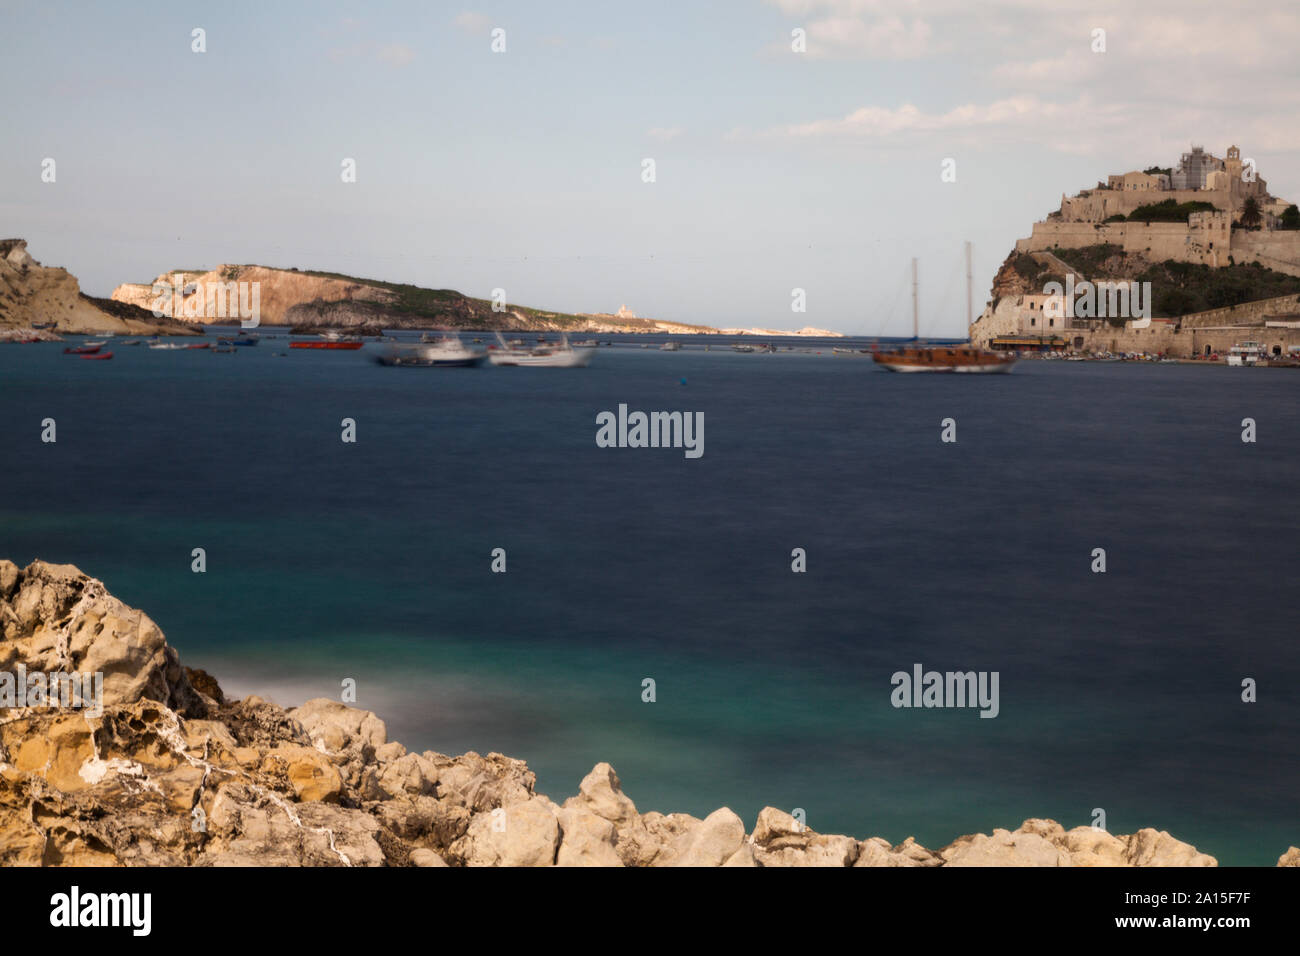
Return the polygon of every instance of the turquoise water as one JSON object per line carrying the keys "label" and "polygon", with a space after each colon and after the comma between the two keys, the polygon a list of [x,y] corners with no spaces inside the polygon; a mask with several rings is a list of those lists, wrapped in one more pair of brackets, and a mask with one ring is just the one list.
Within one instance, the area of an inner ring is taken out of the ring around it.
{"label": "turquoise water", "polygon": [[[186,663],[213,671],[229,693],[260,693],[288,706],[357,680],[358,704],[381,714],[393,737],[417,749],[499,751],[528,760],[543,792],[562,800],[597,760],[612,762],[639,808],[702,814],[728,804],[751,824],[761,806],[802,807],[814,829],[942,845],[958,835],[1045,816],[1079,826],[1101,806],[1114,833],[1156,825],[1229,863],[1269,865],[1300,837],[1297,666],[1289,583],[1298,568],[1290,503],[1300,452],[1294,371],[1023,362],[1010,377],[920,377],[879,374],[865,357],[795,352],[768,355],[605,348],[589,369],[381,369],[363,352],[276,355],[275,341],[231,356],[118,347],[113,362],[82,362],[46,345],[0,347],[0,432],[7,455],[0,486],[0,556],[76,563],[157,620]],[[889,676],[918,662],[933,670],[999,671],[1001,715],[989,721],[970,709],[893,709]],[[631,409],[704,412],[705,456],[688,461],[678,449],[597,449],[595,415],[625,402]],[[1259,703],[1240,702],[1241,678],[1258,680]],[[957,444],[938,441],[942,418],[957,419]],[[1240,420],[1255,417],[1260,441],[1242,444]],[[790,573],[793,547],[808,550],[808,573]],[[1092,548],[1107,549],[1108,573],[1090,573]],[[341,418],[357,420],[357,444],[339,441]],[[58,443],[39,441],[43,418],[57,419]],[[490,573],[491,551],[506,548],[508,573]],[[190,572],[192,548],[206,548],[207,573]],[[656,680],[656,702],[640,699],[645,677]]]}

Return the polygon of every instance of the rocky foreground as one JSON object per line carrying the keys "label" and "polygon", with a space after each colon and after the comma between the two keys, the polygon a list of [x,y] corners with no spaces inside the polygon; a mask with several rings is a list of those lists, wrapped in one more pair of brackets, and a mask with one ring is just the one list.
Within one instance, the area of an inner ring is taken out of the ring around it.
{"label": "rocky foreground", "polygon": [[[562,805],[535,792],[535,776],[522,761],[499,755],[415,753],[387,739],[385,725],[375,714],[321,698],[288,711],[254,696],[229,701],[212,676],[184,667],[153,621],[110,595],[102,583],[69,566],[35,562],[25,569],[0,560],[0,693],[6,674],[103,673],[102,714],[36,705],[0,709],[0,865],[550,866],[1215,866],[1217,861],[1163,832],[1147,828],[1125,837],[1081,826],[1069,831],[1049,820],[1027,820],[1016,830],[964,836],[942,849],[815,833],[779,809],[764,808],[750,833],[738,815],[723,807],[702,820],[685,814],[638,813],[609,764],[598,764]],[[1300,865],[1300,850],[1292,847],[1278,865]]]}

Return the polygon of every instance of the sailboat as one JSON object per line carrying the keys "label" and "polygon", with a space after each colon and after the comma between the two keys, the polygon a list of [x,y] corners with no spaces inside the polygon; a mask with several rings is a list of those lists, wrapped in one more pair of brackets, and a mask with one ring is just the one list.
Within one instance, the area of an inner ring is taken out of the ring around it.
{"label": "sailboat", "polygon": [[[982,374],[1008,373],[1016,361],[1016,355],[985,350],[971,345],[928,347],[914,346],[888,351],[875,351],[872,356],[876,364],[889,371],[904,373],[920,372]],[[917,259],[912,259],[913,311],[913,342],[919,342],[919,327]],[[971,243],[966,244],[967,280],[967,311],[968,329],[971,322],[972,303]]]}

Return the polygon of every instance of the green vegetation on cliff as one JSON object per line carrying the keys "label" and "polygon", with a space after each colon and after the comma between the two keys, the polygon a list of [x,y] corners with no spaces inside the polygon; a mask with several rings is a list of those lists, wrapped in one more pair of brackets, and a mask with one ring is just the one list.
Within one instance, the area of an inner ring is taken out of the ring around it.
{"label": "green vegetation on cliff", "polygon": [[1213,203],[1201,201],[1191,201],[1179,203],[1172,199],[1140,206],[1127,216],[1128,221],[1139,222],[1186,222],[1189,215],[1195,212],[1216,210]]}
{"label": "green vegetation on cliff", "polygon": [[[1154,316],[1174,318],[1194,312],[1234,305],[1248,301],[1300,293],[1300,278],[1272,270],[1256,263],[1232,264],[1217,268],[1206,265],[1167,260],[1154,264],[1139,254],[1127,254],[1116,244],[1100,244],[1076,249],[1054,249],[1052,253],[1090,280],[1151,282]],[[1039,269],[1044,268],[1030,257],[1017,255],[1031,261]]]}

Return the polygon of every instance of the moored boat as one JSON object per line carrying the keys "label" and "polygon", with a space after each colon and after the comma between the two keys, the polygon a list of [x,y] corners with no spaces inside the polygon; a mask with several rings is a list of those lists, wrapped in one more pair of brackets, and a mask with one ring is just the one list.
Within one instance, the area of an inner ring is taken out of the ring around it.
{"label": "moored boat", "polygon": [[947,347],[912,347],[874,353],[873,358],[878,365],[889,371],[909,373],[917,372],[987,374],[1008,372],[1017,360],[1015,355],[999,353],[964,345]]}
{"label": "moored boat", "polygon": [[488,356],[488,350],[465,345],[457,338],[449,336],[429,344],[395,346],[386,354],[376,356],[375,361],[384,366],[418,367],[472,367],[481,364]]}
{"label": "moored boat", "polygon": [[82,356],[94,354],[98,352],[102,346],[102,343],[94,345],[85,345],[77,347],[64,347],[63,354],[83,355]]}
{"label": "moored boat", "polygon": [[1227,365],[1237,367],[1254,366],[1258,364],[1264,352],[1264,348],[1258,342],[1247,341],[1232,345],[1225,360]]}
{"label": "moored boat", "polygon": [[576,348],[569,344],[566,336],[562,336],[559,345],[542,345],[531,349],[512,347],[502,340],[501,347],[491,351],[488,356],[493,365],[502,366],[572,367],[586,367],[594,354],[595,348]]}
{"label": "moored boat", "polygon": [[339,350],[358,350],[365,344],[361,341],[341,340],[323,340],[321,341],[298,341],[290,342],[290,349],[316,349]]}
{"label": "moored boat", "polygon": [[680,343],[673,341],[668,341],[660,346],[660,351],[670,351],[672,352],[679,351],[681,347]]}
{"label": "moored boat", "polygon": [[110,360],[114,357],[114,352],[99,352],[97,349],[96,352],[78,355],[80,359],[87,360]]}

